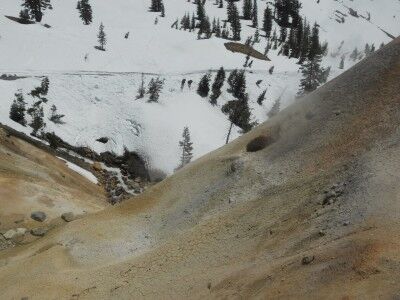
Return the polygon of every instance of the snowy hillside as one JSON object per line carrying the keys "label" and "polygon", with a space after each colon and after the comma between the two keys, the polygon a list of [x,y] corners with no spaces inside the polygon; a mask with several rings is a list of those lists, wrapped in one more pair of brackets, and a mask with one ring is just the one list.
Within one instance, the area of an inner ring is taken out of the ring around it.
{"label": "snowy hillside", "polygon": [[[232,99],[225,86],[216,106],[211,106],[208,100],[197,95],[196,90],[200,78],[209,70],[216,70],[222,66],[227,70],[244,67],[245,55],[227,51],[224,45],[227,40],[214,37],[198,40],[196,33],[170,28],[176,19],[196,11],[196,5],[185,0],[165,0],[166,17],[147,11],[151,0],[90,0],[93,10],[93,23],[85,27],[79,17],[75,0],[51,0],[53,9],[45,11],[41,24],[22,25],[3,16],[18,16],[21,1],[11,0],[2,0],[0,7],[0,73],[15,74],[24,78],[16,80],[0,80],[0,121],[27,133],[31,132],[30,128],[21,126],[9,119],[9,110],[15,93],[21,88],[29,107],[36,100],[27,94],[39,84],[43,76],[48,76],[50,81],[48,103],[44,104],[46,132],[54,132],[71,144],[89,147],[98,152],[111,151],[121,154],[124,148],[141,153],[153,168],[158,168],[171,173],[178,164],[180,152],[178,145],[184,126],[188,126],[192,136],[195,158],[200,156],[224,144],[229,126],[228,117],[221,112],[221,105]],[[355,47],[363,51],[365,43],[374,44],[378,49],[380,44],[391,41],[390,35],[397,36],[400,32],[400,2],[396,0],[342,0],[304,0],[301,13],[311,23],[317,22],[320,26],[321,41],[328,41],[328,53],[323,59],[323,65],[331,67],[330,79],[356,63],[348,57]],[[282,96],[281,108],[289,105],[297,92],[300,78],[298,60],[279,55],[277,50],[272,50],[267,54],[271,61],[255,60],[251,67],[247,69],[247,89],[253,121],[264,122],[275,100]],[[158,103],[147,103],[146,99],[134,100],[141,81],[142,73],[146,73],[145,78],[147,84],[151,78],[159,77],[166,80]],[[207,0],[205,7],[207,14],[212,18],[226,19],[226,7],[218,9],[213,0]],[[98,26],[103,22],[107,36],[106,51],[96,51]],[[52,104],[57,106],[59,113],[64,114],[64,124],[55,124],[47,120]],[[242,42],[254,34],[255,29],[249,26],[252,22],[242,20]],[[263,36],[254,48],[263,54],[267,43]],[[256,103],[257,97],[267,88],[266,100],[261,106]],[[260,24],[266,5],[266,1],[258,1]],[[194,81],[190,90],[187,86],[180,90],[182,78]],[[95,141],[101,137],[109,137],[108,143],[104,144]],[[232,138],[239,136],[239,129],[235,128]],[[344,69],[338,69],[344,56]],[[267,71],[275,66],[273,75]],[[241,12],[241,0],[237,4]],[[129,31],[129,39],[123,38]],[[52,26],[47,29],[44,24]]]}

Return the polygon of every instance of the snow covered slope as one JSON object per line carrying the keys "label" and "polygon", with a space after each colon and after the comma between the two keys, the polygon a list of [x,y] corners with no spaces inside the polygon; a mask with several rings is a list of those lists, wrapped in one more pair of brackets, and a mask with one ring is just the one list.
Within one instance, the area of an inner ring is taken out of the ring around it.
{"label": "snow covered slope", "polygon": [[[90,0],[93,10],[93,23],[85,27],[79,17],[75,0],[52,0],[53,10],[46,10],[42,23],[50,24],[53,28],[47,29],[39,24],[33,25],[21,25],[5,18],[4,15],[18,16],[21,1],[9,0],[2,0],[0,8],[0,34],[2,38],[0,44],[0,69],[12,71],[22,70],[63,71],[89,70],[122,72],[127,71],[165,73],[213,69],[223,65],[228,68],[240,67],[244,59],[241,55],[227,52],[223,45],[225,40],[214,38],[207,40],[197,40],[196,34],[169,28],[171,24],[187,12],[193,13],[196,8],[194,4],[185,0],[165,0],[166,18],[158,17],[159,22],[155,26],[154,21],[159,14],[148,12],[149,0],[132,1],[126,0],[115,0],[111,1],[97,0]],[[318,5],[317,0],[305,0],[303,4],[302,13],[312,22],[316,21],[322,26],[322,39],[329,41],[331,50],[341,42],[345,41],[344,51],[351,51],[356,46],[363,48],[366,42],[378,44],[391,40],[377,26],[381,27],[395,36],[399,35],[400,2],[395,0],[349,1],[322,0]],[[107,52],[98,51],[93,48],[97,43],[96,37],[100,21],[104,23],[108,41]],[[206,0],[206,12],[211,17],[226,18],[226,8],[218,9],[211,0]],[[362,14],[371,13],[371,21],[350,16],[347,7],[352,7]],[[334,20],[336,9],[347,15],[345,23],[340,24]],[[242,41],[254,33],[254,29],[243,25]],[[266,69],[271,63],[256,61],[253,69]],[[264,1],[259,1],[260,21],[266,5]],[[258,47],[263,51],[266,43],[262,42]],[[130,32],[130,38],[126,40],[124,36],[126,32]],[[277,59],[272,55],[273,64]],[[88,61],[83,59],[88,53]],[[242,9],[240,1],[237,6]],[[243,21],[244,25],[251,22]]]}
{"label": "snow covered slope", "polygon": [[[15,92],[21,88],[29,105],[35,101],[27,94],[40,83],[40,76],[49,76],[50,82],[49,102],[44,107],[47,118],[51,105],[56,104],[60,113],[65,114],[65,125],[55,125],[47,120],[46,131],[53,131],[68,142],[77,145],[86,145],[99,152],[107,150],[121,153],[125,147],[137,151],[147,158],[151,166],[171,173],[177,165],[179,158],[178,142],[184,125],[189,127],[194,145],[194,156],[198,157],[224,144],[229,123],[220,108],[229,98],[225,88],[217,107],[212,107],[207,100],[198,96],[195,91],[200,77],[209,69],[216,69],[222,66],[227,69],[242,68],[245,59],[244,55],[228,52],[223,45],[226,40],[216,38],[197,40],[197,34],[171,28],[171,24],[187,12],[193,13],[197,6],[185,0],[165,0],[166,18],[161,18],[158,13],[148,12],[149,0],[115,0],[111,1],[90,0],[93,10],[93,23],[86,27],[79,18],[75,0],[52,0],[53,10],[47,10],[41,24],[22,25],[7,19],[4,15],[17,16],[20,10],[20,1],[2,0],[0,7],[0,72],[22,75],[28,78],[11,81],[0,81],[0,121],[29,133],[31,129],[23,128],[8,118],[9,108]],[[387,43],[391,39],[384,31],[396,36],[400,33],[400,2],[395,0],[349,1],[322,0],[318,1],[304,0],[301,13],[311,22],[317,21],[321,26],[321,40],[329,42],[329,53],[324,59],[324,65],[332,67],[330,79],[344,71],[338,68],[342,55],[348,55],[356,47],[361,50],[366,43]],[[265,121],[274,101],[282,95],[282,108],[290,104],[297,90],[300,77],[297,60],[278,55],[277,51],[269,51],[270,62],[255,60],[247,76],[248,88],[253,119],[259,122]],[[158,103],[146,103],[146,99],[134,100],[142,73],[155,73],[145,77],[147,83],[152,77],[159,76],[167,81]],[[108,41],[105,52],[96,50],[98,25],[103,21]],[[210,0],[206,0],[206,12],[211,17],[226,18],[226,8],[220,9]],[[242,21],[242,42],[255,33],[249,21]],[[180,83],[183,78],[192,79],[194,83],[190,91],[187,87],[180,92]],[[256,102],[257,97],[264,89],[268,89],[265,103],[261,107]],[[349,7],[363,16],[370,14],[370,20],[349,15]],[[267,2],[258,1],[260,23]],[[261,42],[254,47],[262,53],[267,43],[261,36]],[[102,136],[110,137],[110,141],[104,145],[95,141]],[[335,20],[339,11],[345,22],[340,24]],[[346,58],[345,69],[356,63]],[[270,75],[268,71],[271,66],[275,66],[274,74]],[[255,83],[259,80],[264,80],[259,88]],[[130,32],[129,40],[124,38],[126,32]],[[235,128],[233,138],[240,134]],[[42,24],[49,24],[52,28],[46,28]],[[241,11],[240,0],[237,5]]]}

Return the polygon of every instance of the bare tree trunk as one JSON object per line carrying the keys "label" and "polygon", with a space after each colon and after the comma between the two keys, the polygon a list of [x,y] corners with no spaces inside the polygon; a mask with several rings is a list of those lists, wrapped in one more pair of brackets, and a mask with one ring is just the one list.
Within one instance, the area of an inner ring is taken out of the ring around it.
{"label": "bare tree trunk", "polygon": [[226,144],[230,143],[229,142],[230,137],[233,126],[233,122],[231,122],[227,136],[226,140]]}

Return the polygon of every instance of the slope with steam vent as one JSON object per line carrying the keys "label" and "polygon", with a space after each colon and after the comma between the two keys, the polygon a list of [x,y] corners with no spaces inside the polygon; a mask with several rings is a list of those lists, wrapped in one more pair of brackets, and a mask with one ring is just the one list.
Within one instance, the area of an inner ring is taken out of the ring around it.
{"label": "slope with steam vent", "polygon": [[[398,278],[400,274],[399,234],[400,188],[398,184],[400,177],[400,97],[398,92],[400,73],[400,38],[390,44],[329,83],[306,99],[302,99],[262,125],[228,145],[197,160],[135,199],[71,223],[39,241],[26,247],[2,251],[0,255],[0,282],[4,299],[27,297],[31,299],[74,298],[97,299],[172,298],[320,298],[394,298],[398,293]],[[257,137],[262,143],[255,152],[246,152],[247,145]]]}

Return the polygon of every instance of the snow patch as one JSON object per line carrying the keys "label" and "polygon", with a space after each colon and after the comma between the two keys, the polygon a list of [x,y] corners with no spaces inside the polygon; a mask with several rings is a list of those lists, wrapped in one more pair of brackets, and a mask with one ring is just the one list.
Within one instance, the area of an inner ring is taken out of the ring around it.
{"label": "snow patch", "polygon": [[90,172],[60,157],[56,157],[58,158],[66,163],[69,168],[87,179],[90,181],[95,184],[98,184],[98,180],[96,176],[95,176]]}

